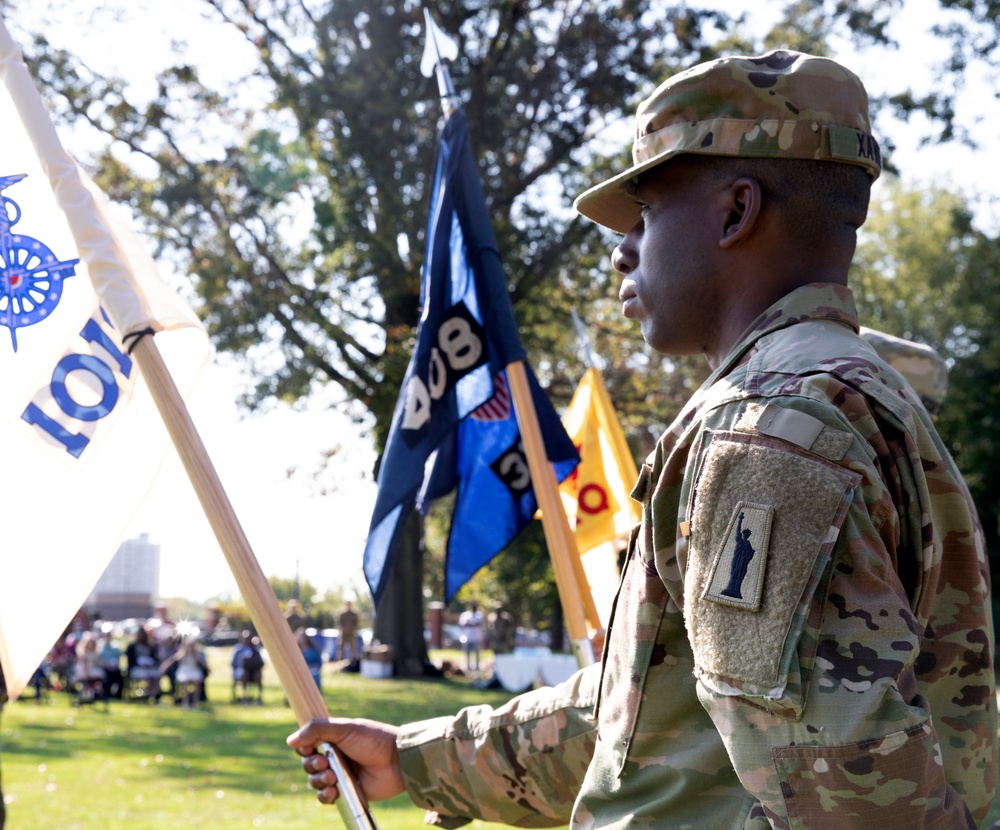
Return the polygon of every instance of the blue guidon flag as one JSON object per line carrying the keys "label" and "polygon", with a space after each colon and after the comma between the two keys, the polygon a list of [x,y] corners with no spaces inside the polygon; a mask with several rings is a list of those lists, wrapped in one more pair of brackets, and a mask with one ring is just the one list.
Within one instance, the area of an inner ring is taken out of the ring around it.
{"label": "blue guidon flag", "polygon": [[[421,296],[422,311],[416,346],[404,379],[379,472],[378,491],[364,556],[364,574],[377,604],[385,591],[406,518],[418,504],[424,510],[431,500],[459,487],[447,551],[447,600],[486,562],[508,545],[533,516],[537,506],[503,367],[526,356],[518,337],[503,270],[462,111],[456,109],[447,122],[438,143]],[[547,453],[559,481],[569,475],[580,459],[552,406],[529,369],[529,380]]]}

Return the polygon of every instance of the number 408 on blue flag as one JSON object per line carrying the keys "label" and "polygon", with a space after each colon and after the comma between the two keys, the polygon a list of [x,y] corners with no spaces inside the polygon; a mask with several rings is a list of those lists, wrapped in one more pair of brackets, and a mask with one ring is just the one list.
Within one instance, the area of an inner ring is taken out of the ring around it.
{"label": "number 408 on blue flag", "polygon": [[465,376],[488,362],[485,330],[462,301],[453,306],[443,315],[436,331],[430,339],[432,345],[421,367],[411,375],[406,385],[404,411],[400,425],[404,439],[410,444],[419,439],[416,433],[433,418],[436,403],[444,399],[449,391]]}

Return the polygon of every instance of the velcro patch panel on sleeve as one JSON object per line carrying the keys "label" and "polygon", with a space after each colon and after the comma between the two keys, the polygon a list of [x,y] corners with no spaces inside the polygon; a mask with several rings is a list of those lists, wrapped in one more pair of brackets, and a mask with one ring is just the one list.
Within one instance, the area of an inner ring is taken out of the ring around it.
{"label": "velcro patch panel on sleeve", "polygon": [[742,430],[750,430],[789,442],[832,461],[839,461],[850,447],[854,437],[848,432],[825,425],[822,421],[807,413],[770,403],[765,406],[751,402],[735,428]]}
{"label": "velcro patch panel on sleeve", "polygon": [[719,432],[714,435],[701,464],[692,514],[692,532],[685,578],[685,614],[699,678],[717,678],[734,693],[774,696],[784,688],[791,651],[797,643],[812,595],[834,547],[860,476],[781,440],[748,432]]}

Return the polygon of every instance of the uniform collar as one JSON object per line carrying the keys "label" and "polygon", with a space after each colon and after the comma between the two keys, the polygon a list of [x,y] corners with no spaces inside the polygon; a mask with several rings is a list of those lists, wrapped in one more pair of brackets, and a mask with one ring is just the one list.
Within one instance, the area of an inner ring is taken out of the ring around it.
{"label": "uniform collar", "polygon": [[706,386],[729,373],[753,345],[764,336],[791,325],[807,321],[823,320],[841,323],[859,332],[858,316],[852,292],[847,286],[828,283],[815,283],[799,287],[785,296],[766,310],[750,325],[719,366],[713,373]]}

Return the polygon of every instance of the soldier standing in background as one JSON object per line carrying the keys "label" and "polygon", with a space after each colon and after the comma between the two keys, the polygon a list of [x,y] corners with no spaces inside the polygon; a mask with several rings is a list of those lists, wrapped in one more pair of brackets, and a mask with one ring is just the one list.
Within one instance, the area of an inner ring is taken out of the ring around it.
{"label": "soldier standing in background", "polygon": [[338,622],[340,631],[338,643],[338,659],[356,661],[360,658],[357,647],[357,635],[358,617],[352,606],[351,601],[346,601],[344,611],[339,615]]}
{"label": "soldier standing in background", "polygon": [[466,667],[466,672],[478,674],[480,667],[480,657],[486,635],[485,622],[477,602],[471,602],[459,617],[458,624],[462,630],[461,639],[465,655]]}
{"label": "soldier standing in background", "polygon": [[507,654],[513,651],[516,633],[516,623],[513,617],[505,608],[503,603],[499,600],[494,602],[493,609],[487,616],[487,624],[489,644],[495,654]]}

